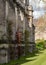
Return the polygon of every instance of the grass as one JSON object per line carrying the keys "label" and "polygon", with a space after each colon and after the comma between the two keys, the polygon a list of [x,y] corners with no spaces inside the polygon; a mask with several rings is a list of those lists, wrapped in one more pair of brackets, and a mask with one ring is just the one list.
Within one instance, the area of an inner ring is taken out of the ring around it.
{"label": "grass", "polygon": [[33,55],[29,54],[28,56],[24,57],[22,57],[18,60],[9,62],[8,64],[2,64],[5,65],[46,65],[46,49],[42,51],[41,51],[38,53],[34,55],[33,53]]}
{"label": "grass", "polygon": [[[30,61],[28,62],[26,62],[23,64],[20,65],[46,65],[46,50],[43,50],[45,51],[41,51],[39,54],[35,54],[38,55],[33,57],[27,58],[25,59]],[[31,60],[32,58],[32,62]]]}

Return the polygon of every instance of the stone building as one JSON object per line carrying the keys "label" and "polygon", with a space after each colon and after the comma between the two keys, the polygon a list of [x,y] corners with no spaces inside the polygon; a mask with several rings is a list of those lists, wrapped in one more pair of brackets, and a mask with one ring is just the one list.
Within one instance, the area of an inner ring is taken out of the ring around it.
{"label": "stone building", "polygon": [[[4,44],[1,44],[1,46],[0,46],[0,50],[1,51],[0,54],[2,54],[3,55],[4,53],[3,52],[5,52],[5,54],[2,60],[0,60],[0,63],[2,61],[2,63],[7,63],[10,60],[10,57],[8,56],[9,55],[8,48],[9,48],[9,44],[6,44],[7,43],[7,19],[9,22],[11,21],[12,24],[12,31],[13,33],[12,33],[12,39],[14,41],[15,44],[12,44],[13,49],[15,47],[15,51],[14,52],[15,52],[15,59],[17,57],[18,54],[17,53],[18,50],[17,50],[17,45],[15,40],[16,40],[16,36],[15,36],[17,31],[22,33],[22,42],[24,41],[25,39],[24,39],[25,35],[24,35],[25,30],[28,30],[30,34],[30,36],[29,36],[29,42],[31,43],[29,45],[30,46],[30,50],[29,51],[32,52],[35,45],[35,36],[34,36],[35,34],[34,33],[35,33],[35,28],[32,21],[33,21],[33,9],[32,6],[29,5],[29,0],[0,0],[0,42]],[[24,51],[25,44],[22,44],[22,43],[20,45],[21,47],[20,46],[21,50],[20,50],[21,52],[20,53],[23,54]],[[4,62],[3,61],[4,59],[7,59],[7,61],[5,60]],[[2,52],[2,51],[4,51]],[[6,50],[7,50],[7,51]],[[22,52],[23,51],[23,52]],[[1,56],[0,56],[1,57]]]}

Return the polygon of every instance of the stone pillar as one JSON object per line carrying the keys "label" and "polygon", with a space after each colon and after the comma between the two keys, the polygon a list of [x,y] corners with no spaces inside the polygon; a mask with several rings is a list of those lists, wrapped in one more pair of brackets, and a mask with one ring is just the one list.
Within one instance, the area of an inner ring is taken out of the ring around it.
{"label": "stone pillar", "polygon": [[15,11],[16,21],[16,39],[17,43],[16,41],[17,47],[17,49],[15,49],[19,52],[16,52],[16,53],[19,59],[20,58],[20,54],[21,52],[20,49],[21,51],[20,46],[19,38],[20,40],[19,35],[20,31],[21,33],[21,29],[20,26],[21,28],[20,21],[21,23],[20,16],[20,9],[17,7],[15,7]]}
{"label": "stone pillar", "polygon": [[21,10],[20,14],[21,18],[21,22],[22,30],[22,42],[26,41],[25,40],[25,33],[24,35],[25,31],[25,15]]}
{"label": "stone pillar", "polygon": [[32,27],[33,21],[33,11],[32,6],[28,6],[28,21],[30,29],[30,42],[33,42],[33,34],[31,33],[33,33],[32,29],[33,31]]}
{"label": "stone pillar", "polygon": [[34,37],[35,33],[35,28],[33,22],[33,10],[32,6],[28,6],[28,19],[30,31],[30,38],[29,36],[30,46],[31,46],[30,49],[29,49],[31,53],[35,50],[35,40],[34,42],[35,38],[35,35]]}
{"label": "stone pillar", "polygon": [[6,25],[6,36],[7,34],[7,26],[8,14],[9,5],[7,1],[7,0],[5,2],[5,13]]}
{"label": "stone pillar", "polygon": [[23,55],[25,56],[25,36],[26,24],[26,17],[24,13],[23,14],[23,49],[24,47],[23,51],[24,51]]}
{"label": "stone pillar", "polygon": [[[9,5],[7,1],[7,0],[5,2],[5,14],[6,24],[5,22],[6,26],[6,36],[7,34],[7,26],[8,14]],[[7,49],[7,54],[8,58],[7,58],[9,62],[10,58],[9,60],[9,54]]]}
{"label": "stone pillar", "polygon": [[22,44],[21,48],[21,52],[22,56],[25,55],[25,44],[24,46],[25,38],[25,16],[24,12],[20,10],[20,16],[19,14],[20,18],[20,32],[22,32],[22,37],[21,42],[22,40],[21,44],[22,42],[21,46]]}

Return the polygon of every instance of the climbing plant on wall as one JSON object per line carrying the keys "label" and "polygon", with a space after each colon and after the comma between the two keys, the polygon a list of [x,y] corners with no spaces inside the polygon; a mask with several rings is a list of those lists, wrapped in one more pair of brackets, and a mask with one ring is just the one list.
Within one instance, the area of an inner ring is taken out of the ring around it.
{"label": "climbing plant on wall", "polygon": [[27,30],[25,30],[25,54],[27,55],[29,48],[28,49],[29,45],[29,31]]}

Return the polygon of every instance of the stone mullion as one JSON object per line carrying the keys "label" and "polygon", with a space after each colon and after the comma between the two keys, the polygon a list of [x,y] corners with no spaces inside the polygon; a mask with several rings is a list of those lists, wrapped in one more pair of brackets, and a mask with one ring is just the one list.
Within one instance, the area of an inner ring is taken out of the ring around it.
{"label": "stone mullion", "polygon": [[24,16],[23,21],[23,26],[24,24],[23,30],[24,28],[23,32],[23,36],[24,48],[24,57],[25,55],[25,36],[26,24],[26,17],[24,13],[23,14],[23,18]]}

